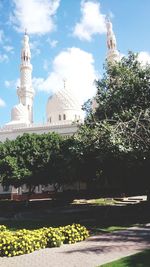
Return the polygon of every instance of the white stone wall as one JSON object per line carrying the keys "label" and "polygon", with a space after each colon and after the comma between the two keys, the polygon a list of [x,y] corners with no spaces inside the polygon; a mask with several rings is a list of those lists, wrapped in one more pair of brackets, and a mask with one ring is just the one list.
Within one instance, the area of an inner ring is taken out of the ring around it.
{"label": "white stone wall", "polygon": [[66,111],[64,108],[63,112],[61,109],[60,111],[58,110],[53,112],[53,109],[47,116],[47,122],[52,123],[62,123],[66,121],[66,122],[69,121],[69,122],[72,121],[72,122],[79,121],[83,121],[84,117],[83,111],[82,113],[81,110],[67,109]]}
{"label": "white stone wall", "polygon": [[3,142],[8,138],[8,139],[12,140],[19,136],[23,135],[25,133],[32,133],[41,134],[51,132],[55,132],[63,136],[65,135],[68,136],[74,134],[77,130],[77,128],[78,126],[74,124],[64,124],[66,123],[59,125],[51,125],[47,123],[48,124],[39,125],[35,125],[28,127],[21,127],[20,129],[16,128],[11,128],[7,129],[3,128],[0,130],[0,141]]}

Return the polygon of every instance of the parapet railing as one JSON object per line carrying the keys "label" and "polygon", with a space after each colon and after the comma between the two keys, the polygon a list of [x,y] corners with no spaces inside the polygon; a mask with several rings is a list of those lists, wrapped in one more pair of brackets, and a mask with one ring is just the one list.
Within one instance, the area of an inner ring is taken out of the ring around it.
{"label": "parapet railing", "polygon": [[45,123],[36,123],[30,124],[26,125],[28,124],[14,125],[6,125],[2,127],[0,127],[0,132],[7,132],[15,130],[29,129],[42,128],[55,128],[72,127],[77,127],[79,123],[79,121],[74,121],[74,122],[70,120],[66,121],[65,121],[58,123],[60,122],[54,123],[47,122]]}

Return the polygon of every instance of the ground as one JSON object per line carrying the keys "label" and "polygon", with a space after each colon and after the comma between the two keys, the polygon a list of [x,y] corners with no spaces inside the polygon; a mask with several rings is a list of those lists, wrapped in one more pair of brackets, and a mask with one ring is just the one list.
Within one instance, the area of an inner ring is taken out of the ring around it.
{"label": "ground", "polygon": [[[70,245],[63,245],[59,248],[49,248],[38,251],[28,254],[20,256],[9,258],[5,257],[0,259],[0,266],[3,267],[40,267],[76,267],[95,267],[108,262],[118,259],[122,257],[127,256],[143,250],[143,249],[150,248],[150,226],[148,225],[143,227],[132,227],[127,230],[93,236],[82,242]],[[149,267],[148,265],[144,267]]]}
{"label": "ground", "polygon": [[[36,201],[30,202],[28,207],[22,202],[16,202],[0,201],[0,223],[8,226],[12,229],[26,228],[31,229],[38,228],[44,226],[54,226],[71,224],[76,222],[86,226],[89,229],[92,236],[85,241],[72,245],[64,245],[59,248],[44,249],[30,254],[11,258],[0,258],[0,267],[6,266],[23,267],[29,266],[34,267],[38,266],[43,267],[50,266],[57,267],[62,266],[62,260],[64,267],[95,267],[106,262],[130,255],[146,248],[150,247],[150,229],[149,225],[145,226],[146,223],[150,222],[149,205],[147,201],[130,201],[126,199],[118,204],[112,203],[110,204],[110,199],[104,201],[106,205],[97,200],[93,204],[93,200],[83,204],[84,200],[75,204],[69,201],[54,201],[50,200],[46,201]],[[135,226],[127,230],[122,230],[118,232],[113,232],[111,231],[123,229],[132,225]],[[136,228],[138,224],[141,228]]]}

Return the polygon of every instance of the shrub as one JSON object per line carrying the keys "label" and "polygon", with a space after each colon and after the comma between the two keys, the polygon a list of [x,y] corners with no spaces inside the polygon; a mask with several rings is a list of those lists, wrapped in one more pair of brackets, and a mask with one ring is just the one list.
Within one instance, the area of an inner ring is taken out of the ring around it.
{"label": "shrub", "polygon": [[42,248],[45,248],[47,244],[46,239],[43,234],[42,231],[35,230],[31,231],[23,229],[15,232],[7,231],[1,233],[0,236],[0,256],[15,256],[24,254],[29,253]]}
{"label": "shrub", "polygon": [[72,224],[74,225],[70,225],[62,227],[54,228],[51,227],[47,228],[43,228],[36,230],[28,230],[24,229],[13,232],[8,230],[7,229],[4,225],[0,225],[0,255],[1,257],[6,256],[10,257],[30,253],[36,250],[37,250],[48,247],[58,247],[62,244],[64,243],[69,244],[77,242],[83,240],[89,236],[89,234],[86,228],[85,227],[78,224]]}
{"label": "shrub", "polygon": [[64,236],[65,237],[64,242],[65,243],[71,244],[74,243],[84,240],[85,238],[89,236],[89,234],[87,230],[84,226],[82,226],[79,224],[72,224],[74,225],[70,225],[63,227],[60,228],[60,229]]}
{"label": "shrub", "polygon": [[7,229],[8,228],[4,225],[0,225],[0,232],[6,231]]}
{"label": "shrub", "polygon": [[44,234],[46,238],[47,243],[47,247],[60,247],[64,240],[64,237],[61,231],[60,232],[60,228],[53,228],[49,227],[51,228],[45,228],[44,230]]}

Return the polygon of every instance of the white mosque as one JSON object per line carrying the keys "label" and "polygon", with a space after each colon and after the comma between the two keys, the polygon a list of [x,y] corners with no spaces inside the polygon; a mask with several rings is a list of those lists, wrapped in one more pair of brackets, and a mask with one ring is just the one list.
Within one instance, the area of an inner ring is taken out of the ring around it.
{"label": "white mosque", "polygon": [[[17,93],[19,101],[19,103],[12,108],[11,113],[11,121],[6,124],[0,128],[0,141],[5,141],[7,138],[11,140],[24,133],[39,133],[37,134],[52,132],[56,132],[62,135],[71,135],[77,131],[78,123],[84,122],[84,113],[82,109],[81,105],[72,92],[68,87],[66,81],[64,81],[64,88],[48,98],[46,109],[46,114],[47,122],[44,124],[38,124],[38,125],[33,122],[33,106],[35,91],[32,85],[32,66],[30,62],[31,56],[29,41],[29,36],[25,33],[23,41],[23,45],[21,53],[20,78],[20,85],[17,89]],[[118,60],[120,58],[119,53],[117,49],[116,40],[112,27],[112,23],[107,18],[106,22],[107,34],[107,49],[108,47],[107,59],[110,61]]]}
{"label": "white mosque", "polygon": [[23,41],[23,45],[21,53],[20,78],[20,85],[17,89],[17,93],[19,101],[19,103],[12,108],[11,113],[11,121],[4,126],[4,127],[0,129],[0,141],[4,141],[6,138],[11,139],[15,139],[18,135],[22,135],[24,133],[44,133],[56,131],[62,135],[69,135],[74,133],[77,129],[77,122],[83,122],[84,118],[84,114],[78,101],[72,93],[67,87],[64,80],[64,88],[58,92],[48,99],[46,110],[47,123],[39,125],[34,124],[33,119],[33,103],[34,99],[35,91],[32,85],[32,66],[30,62],[31,56],[30,48],[29,43],[29,38],[26,32]]}
{"label": "white mosque", "polygon": [[[17,89],[17,92],[19,103],[12,108],[11,113],[11,120],[6,124],[0,128],[0,141],[4,142],[7,138],[11,140],[24,133],[35,133],[39,134],[51,132],[55,132],[60,134],[69,136],[76,132],[78,127],[78,123],[84,122],[84,113],[82,109],[81,105],[66,84],[64,80],[64,87],[56,93],[48,98],[46,109],[46,114],[47,122],[44,124],[40,124],[36,125],[33,121],[33,104],[35,92],[34,88],[32,86],[32,66],[30,62],[31,56],[29,41],[29,36],[25,33],[23,41],[23,45],[21,53],[20,78],[20,85]],[[111,62],[117,61],[121,58],[117,49],[116,39],[112,28],[112,24],[109,19],[106,20],[107,36],[107,46],[108,50],[107,55],[107,60]],[[0,195],[3,194],[9,193],[13,191],[22,193],[22,191],[16,191],[22,189],[15,189],[11,186],[7,192],[0,184]],[[93,100],[93,109],[95,105],[96,105]],[[41,193],[41,187],[40,190]]]}

